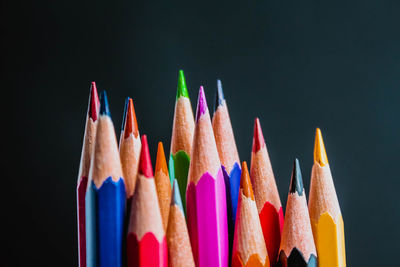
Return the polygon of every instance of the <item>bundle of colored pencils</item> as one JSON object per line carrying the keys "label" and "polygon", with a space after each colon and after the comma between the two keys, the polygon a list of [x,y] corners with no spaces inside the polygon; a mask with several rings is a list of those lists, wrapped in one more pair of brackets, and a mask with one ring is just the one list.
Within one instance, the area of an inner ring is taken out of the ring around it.
{"label": "bundle of colored pencils", "polygon": [[223,93],[221,81],[218,79],[213,117],[211,119],[203,87],[200,86],[195,117],[193,113],[183,71],[179,71],[178,84],[172,130],[170,154],[166,159],[163,144],[159,141],[154,173],[146,135],[140,136],[132,98],[126,100],[120,136],[118,144],[109,109],[107,96],[104,91],[98,96],[95,82],[91,86],[77,187],[79,267],[164,266],[233,267],[256,266],[335,266],[346,266],[345,251],[344,225],[320,129],[316,130],[314,150],[314,163],[312,170],[308,206],[301,173],[299,160],[295,158],[290,182],[285,215],[283,211],[266,144],[259,119],[255,118],[250,170],[245,162],[240,162],[226,101]]}

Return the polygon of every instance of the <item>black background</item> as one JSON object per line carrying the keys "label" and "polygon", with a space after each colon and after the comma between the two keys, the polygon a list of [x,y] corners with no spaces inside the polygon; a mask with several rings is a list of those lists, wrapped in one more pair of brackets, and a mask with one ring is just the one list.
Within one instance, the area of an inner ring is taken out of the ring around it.
{"label": "black background", "polygon": [[3,131],[7,134],[3,139],[6,171],[2,188],[2,220],[5,224],[2,240],[6,247],[6,266],[77,266],[77,250],[75,192],[90,82],[95,79],[99,90],[107,89],[116,131],[119,136],[124,100],[127,95],[133,97],[141,134],[147,134],[153,160],[158,140],[163,141],[168,154],[171,133],[178,69],[184,68],[193,108],[195,103],[199,86],[204,84],[210,109],[212,109],[217,77],[222,80],[241,159],[249,161],[254,117],[260,117],[283,205],[286,201],[293,157],[300,157],[305,187],[308,195],[315,127],[321,127],[345,223],[347,258],[348,266],[394,266],[398,257],[400,232],[398,224],[400,218],[398,192],[400,181],[398,173],[400,76],[400,1],[302,1],[258,0],[254,1],[195,1],[142,1],[53,1],[1,2],[2,74]]}

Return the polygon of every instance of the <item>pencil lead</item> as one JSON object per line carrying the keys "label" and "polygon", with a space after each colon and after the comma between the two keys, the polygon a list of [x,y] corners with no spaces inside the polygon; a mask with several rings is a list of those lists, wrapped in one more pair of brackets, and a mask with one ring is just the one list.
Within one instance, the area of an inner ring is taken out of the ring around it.
{"label": "pencil lead", "polygon": [[172,194],[171,201],[171,206],[176,205],[181,209],[182,213],[184,212],[181,198],[179,188],[177,179],[174,179]]}
{"label": "pencil lead", "polygon": [[148,146],[147,137],[148,136],[144,135],[141,138],[141,150],[139,162],[139,168],[138,172],[148,178],[153,178],[153,172],[150,155]]}
{"label": "pencil lead", "polygon": [[125,138],[130,137],[128,136],[132,133],[137,139],[139,133],[137,123],[135,111],[132,98],[129,98],[128,103],[126,115],[125,122],[124,132]]}
{"label": "pencil lead", "polygon": [[198,122],[198,121],[202,115],[206,113],[208,109],[205,95],[203,86],[200,86],[198,97],[198,100],[196,114],[196,122]]}
{"label": "pencil lead", "polygon": [[316,130],[315,140],[314,153],[314,162],[317,162],[322,167],[328,164],[329,164],[322,136],[321,131],[318,127]]}
{"label": "pencil lead", "polygon": [[105,115],[110,116],[109,104],[108,103],[107,95],[105,90],[103,90],[100,95],[100,115]]}
{"label": "pencil lead", "polygon": [[217,82],[217,88],[215,98],[214,108],[214,112],[216,111],[219,106],[224,104],[225,102],[221,80],[218,79]]}
{"label": "pencil lead", "polygon": [[293,166],[292,175],[290,184],[290,188],[289,192],[292,193],[293,193],[297,192],[299,196],[303,195],[304,188],[303,184],[301,171],[299,161],[296,157],[293,164]]}
{"label": "pencil lead", "polygon": [[185,79],[183,70],[179,70],[178,84],[177,89],[177,93],[176,97],[177,101],[180,97],[184,97],[189,98],[189,94],[188,93]]}
{"label": "pencil lead", "polygon": [[262,131],[261,126],[259,120],[259,118],[256,118],[255,121],[254,126],[253,145],[252,149],[254,153],[255,153],[261,149],[264,146],[265,142]]}
{"label": "pencil lead", "polygon": [[94,121],[96,121],[98,117],[99,109],[99,99],[96,84],[94,81],[91,83],[90,94],[89,103],[88,114],[90,118]]}
{"label": "pencil lead", "polygon": [[125,123],[127,114],[128,104],[129,106],[129,101],[130,97],[127,97],[125,101],[123,115],[121,130],[122,131],[124,131],[125,127]]}
{"label": "pencil lead", "polygon": [[156,159],[155,172],[156,174],[158,171],[162,171],[164,174],[168,174],[168,170],[165,156],[164,152],[163,143],[159,141],[158,146]]}
{"label": "pencil lead", "polygon": [[240,188],[241,188],[244,195],[249,198],[249,197],[253,200],[254,200],[254,196],[251,184],[250,179],[249,173],[246,161],[243,161],[242,164],[242,170],[240,184]]}

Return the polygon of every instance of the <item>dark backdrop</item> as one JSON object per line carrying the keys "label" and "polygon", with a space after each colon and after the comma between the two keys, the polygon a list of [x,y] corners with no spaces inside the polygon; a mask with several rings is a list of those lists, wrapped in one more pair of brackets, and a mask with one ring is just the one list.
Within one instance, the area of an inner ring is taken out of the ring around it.
{"label": "dark backdrop", "polygon": [[193,108],[199,86],[204,84],[210,109],[218,77],[222,79],[241,160],[250,160],[253,119],[260,116],[283,205],[286,201],[293,157],[299,157],[308,194],[315,127],[321,127],[345,223],[348,266],[391,266],[398,260],[400,231],[398,225],[400,216],[397,192],[400,185],[398,171],[399,132],[400,34],[400,3],[396,1],[302,1],[259,0],[255,1],[214,1],[210,2],[164,1],[144,3],[140,1],[51,1],[1,2],[2,74],[3,131],[9,135],[3,141],[6,170],[2,190],[4,231],[2,240],[7,246],[6,259],[14,262],[7,266],[77,266],[77,252],[75,192],[90,81],[95,80],[100,90],[107,89],[113,118],[118,136],[125,96],[133,96],[141,134],[148,134],[153,160],[158,140],[164,141],[168,153],[170,140],[178,69],[184,68]]}

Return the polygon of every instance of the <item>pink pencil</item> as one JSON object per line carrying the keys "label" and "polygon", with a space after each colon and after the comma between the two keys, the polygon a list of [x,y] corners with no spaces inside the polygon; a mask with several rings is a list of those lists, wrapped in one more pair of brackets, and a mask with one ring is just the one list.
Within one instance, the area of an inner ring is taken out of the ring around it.
{"label": "pink pencil", "polygon": [[196,266],[201,267],[224,267],[228,266],[228,239],[227,220],[226,199],[225,184],[212,127],[203,87],[200,87],[198,101],[196,116],[196,122],[191,153],[191,158],[188,177],[188,183],[186,195],[187,199],[187,211],[188,227]]}

